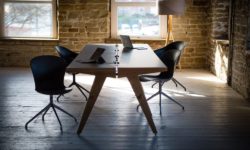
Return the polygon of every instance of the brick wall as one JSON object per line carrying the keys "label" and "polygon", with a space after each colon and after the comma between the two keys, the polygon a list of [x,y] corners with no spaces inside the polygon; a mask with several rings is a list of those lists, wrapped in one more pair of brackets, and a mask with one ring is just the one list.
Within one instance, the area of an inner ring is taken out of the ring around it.
{"label": "brick wall", "polygon": [[227,81],[228,67],[228,63],[229,43],[229,34],[228,36],[229,31],[228,27],[229,23],[229,1],[231,0],[210,0],[209,19],[210,24],[209,37],[209,42],[210,48],[207,54],[208,56],[208,62],[210,71],[216,75],[216,76],[225,81]]}
{"label": "brick wall", "polygon": [[246,98],[250,100],[250,66],[249,61],[250,57],[249,52],[247,53],[246,43],[247,41],[247,32],[249,27],[247,25],[247,20],[249,12],[250,1],[248,0],[235,0],[234,10],[235,9],[234,29],[233,34],[234,32],[233,41],[233,51],[232,72],[232,87],[236,90]]}
{"label": "brick wall", "polygon": [[110,17],[109,10],[110,6],[109,4],[109,0],[60,0],[59,3],[59,40],[60,38],[59,44],[65,46],[74,50],[80,50],[85,44],[90,43],[104,43],[105,38],[108,38],[110,33]]}
{"label": "brick wall", "polygon": [[[0,66],[28,66],[30,60],[33,56],[48,54],[55,54],[53,47],[58,44],[68,47],[75,51],[79,51],[86,43],[103,43],[106,41],[113,42],[110,39],[110,16],[109,9],[110,7],[109,0],[59,0],[59,14],[58,18],[59,22],[59,41],[46,41],[12,40],[0,40]],[[206,19],[208,15],[207,10],[209,6],[207,0],[186,0],[186,13],[182,16],[174,16],[173,21],[173,31],[175,40],[182,40],[186,42],[187,46],[183,55],[181,62],[183,68],[207,68],[206,58],[206,54],[208,50],[207,37],[208,31],[207,33],[208,24]],[[164,44],[164,40],[152,41],[138,41],[141,42],[150,44],[154,49],[162,47]]]}
{"label": "brick wall", "polygon": [[[209,44],[210,49],[208,52],[208,62],[210,71],[220,78],[226,81],[227,77],[228,69],[228,59],[232,62],[231,80],[231,84],[233,88],[246,98],[250,100],[250,61],[249,63],[250,56],[250,52],[247,53],[246,45],[247,39],[247,30],[250,26],[247,28],[247,20],[249,12],[250,1],[246,0],[234,0],[233,8],[235,13],[231,15],[234,16],[234,21],[232,25],[234,30],[232,32],[233,37],[232,38],[232,49],[231,54],[229,54],[230,50],[227,40],[229,37],[228,32],[229,34],[229,5],[231,0],[211,0],[209,11],[210,28],[209,33]],[[232,55],[232,59],[230,60],[229,55]]]}
{"label": "brick wall", "polygon": [[58,42],[56,41],[36,41],[18,40],[0,40],[0,65],[1,67],[5,66],[12,67],[24,67],[29,66],[30,60],[34,57],[40,55],[54,55],[56,54],[54,48],[55,44],[56,46]]}
{"label": "brick wall", "polygon": [[208,44],[207,40],[208,32],[208,26],[209,24],[207,20],[208,16],[209,1],[205,0],[186,0],[186,10],[184,15],[182,16],[174,17],[173,20],[173,33],[176,41],[177,40],[182,40],[186,42],[187,46],[182,57],[181,62],[181,66],[184,68],[207,68],[207,61],[206,63],[208,48]]}

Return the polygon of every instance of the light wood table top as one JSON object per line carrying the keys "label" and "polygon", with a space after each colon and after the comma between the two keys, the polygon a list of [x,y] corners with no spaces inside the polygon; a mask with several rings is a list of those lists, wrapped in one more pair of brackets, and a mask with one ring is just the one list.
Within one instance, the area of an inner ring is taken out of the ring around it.
{"label": "light wood table top", "polygon": [[[151,112],[145,97],[143,89],[139,79],[138,75],[148,73],[167,71],[166,67],[160,59],[156,56],[151,48],[146,44],[134,45],[140,47],[147,47],[147,50],[127,49],[123,49],[122,45],[106,44],[89,44],[84,47],[80,53],[72,62],[67,68],[67,72],[78,73],[83,73],[95,75],[95,79],[89,94],[88,100],[81,118],[77,133],[80,134],[85,126],[89,116],[105,81],[106,77],[116,77],[117,74],[119,78],[120,77],[127,77],[143,111],[150,127],[152,131],[156,134],[157,130],[153,121]],[[93,53],[97,48],[104,48],[105,50],[102,56],[106,62],[102,64],[92,63],[83,63],[80,61],[88,60]],[[119,49],[118,53],[119,57],[119,64],[117,65],[113,63],[115,61],[116,49]],[[118,73],[115,71],[118,66]]]}
{"label": "light wood table top", "polygon": [[[101,74],[105,73],[110,75],[108,76],[115,76],[115,70],[114,72],[115,64],[113,63],[115,60],[115,51],[116,47],[115,44],[94,44],[96,45],[89,44],[84,47],[80,53],[72,63],[67,67],[67,71],[72,72],[77,72],[89,74],[93,74],[93,75],[101,73]],[[166,71],[166,66],[159,59],[154,53],[152,49],[146,44],[137,44],[134,46],[141,47],[147,47],[147,49],[145,50],[138,50],[134,49],[130,50],[123,49],[123,45],[118,45],[119,53],[119,63],[118,68],[119,72],[118,77],[123,77],[127,75],[132,73],[139,74],[143,74],[157,72]],[[106,63],[101,64],[87,63],[81,63],[80,61],[84,60],[88,60],[95,50],[97,47],[106,49],[102,55]]]}

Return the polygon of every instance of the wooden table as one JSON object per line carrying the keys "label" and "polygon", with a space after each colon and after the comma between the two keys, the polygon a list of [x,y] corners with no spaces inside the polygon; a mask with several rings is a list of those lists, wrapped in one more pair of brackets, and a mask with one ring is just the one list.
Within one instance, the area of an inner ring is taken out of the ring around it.
{"label": "wooden table", "polygon": [[[143,89],[138,77],[138,75],[142,74],[158,72],[166,71],[167,69],[165,65],[161,61],[154,53],[150,47],[146,44],[140,44],[134,46],[140,46],[147,47],[147,50],[135,50],[137,49],[129,50],[123,49],[122,45],[116,46],[113,44],[89,44],[84,47],[80,53],[72,62],[67,68],[67,72],[82,73],[90,74],[95,75],[95,77],[89,96],[88,100],[81,118],[77,133],[80,134],[84,127],[100,92],[105,81],[106,77],[116,77],[115,66],[114,62],[116,54],[114,50],[119,49],[118,77],[127,77],[129,81],[145,115],[149,125],[155,135],[157,132],[155,125],[153,121],[151,112],[145,97]],[[93,53],[97,47],[106,49],[102,56],[105,60],[107,62],[102,64],[88,63],[81,63],[80,60],[87,60]]]}

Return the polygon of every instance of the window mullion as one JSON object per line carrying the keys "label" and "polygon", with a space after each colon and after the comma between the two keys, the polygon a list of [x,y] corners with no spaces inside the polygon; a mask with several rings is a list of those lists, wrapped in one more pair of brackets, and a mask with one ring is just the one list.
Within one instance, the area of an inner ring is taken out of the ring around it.
{"label": "window mullion", "polygon": [[52,26],[53,24],[52,31],[53,29],[52,33],[53,33],[52,37],[54,38],[58,38],[58,31],[59,33],[58,28],[58,24],[57,11],[58,7],[57,9],[57,0],[53,0],[52,3]]}

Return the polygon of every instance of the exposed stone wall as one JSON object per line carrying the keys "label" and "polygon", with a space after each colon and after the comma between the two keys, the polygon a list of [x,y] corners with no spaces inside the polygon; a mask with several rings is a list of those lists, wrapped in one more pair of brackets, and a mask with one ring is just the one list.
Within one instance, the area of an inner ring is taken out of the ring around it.
{"label": "exposed stone wall", "polygon": [[[59,23],[59,41],[44,41],[4,40],[0,40],[0,66],[28,66],[30,60],[34,55],[55,54],[54,46],[58,44],[68,47],[75,51],[79,51],[86,43],[103,43],[106,41],[113,41],[108,39],[110,38],[110,15],[109,11],[110,5],[109,0],[59,0],[59,5],[58,9],[59,15],[58,19]],[[186,42],[187,46],[181,60],[182,68],[207,68],[206,55],[208,51],[207,36],[207,32],[208,24],[206,19],[208,14],[207,12],[208,4],[208,0],[186,0],[186,13],[182,16],[174,16],[173,21],[173,31],[175,40],[182,40]],[[140,42],[149,44],[155,49],[164,46],[164,40],[152,41],[146,41],[140,41]]]}
{"label": "exposed stone wall", "polygon": [[[173,33],[175,41],[180,40],[185,41],[186,43],[186,47],[181,59],[181,67],[184,68],[207,68],[207,61],[208,44],[207,40],[208,32],[208,26],[209,24],[207,20],[208,14],[209,1],[205,0],[186,0],[186,9],[184,14],[180,16],[173,16]],[[153,49],[156,49],[161,47],[164,46],[165,42],[163,41],[147,41],[137,40],[133,42],[140,42],[149,44]],[[106,40],[109,42],[114,42],[118,40],[116,40]]]}
{"label": "exposed stone wall", "polygon": [[247,55],[246,45],[247,41],[247,15],[249,12],[250,1],[246,0],[234,0],[233,8],[235,13],[233,14],[234,18],[234,24],[232,25],[234,30],[232,36],[233,34],[233,39],[232,54],[232,60],[228,57],[229,53],[229,47],[226,41],[229,37],[229,10],[230,0],[211,0],[209,12],[210,28],[209,35],[210,49],[208,53],[208,62],[210,70],[216,75],[220,78],[226,81],[227,76],[228,62],[228,58],[232,63],[232,71],[231,75],[232,77],[231,81],[232,87],[247,99],[250,99],[250,64],[249,60],[250,58],[249,51]]}
{"label": "exposed stone wall", "polygon": [[229,31],[228,27],[229,23],[229,1],[231,0],[210,0],[209,19],[210,24],[209,37],[210,50],[208,52],[208,62],[210,71],[216,75],[216,76],[225,81],[227,81],[228,67],[228,63],[229,43],[229,39],[228,35]]}
{"label": "exposed stone wall", "polygon": [[59,36],[60,40],[59,44],[66,46],[74,50],[80,50],[85,44],[90,43],[104,43],[105,38],[109,38],[110,32],[110,17],[109,9],[110,7],[109,0],[59,0]]}
{"label": "exposed stone wall", "polygon": [[12,67],[24,67],[29,66],[30,61],[33,57],[41,55],[54,55],[56,54],[54,48],[55,45],[57,45],[57,41],[36,41],[18,40],[1,40],[0,43],[0,65],[1,67],[5,66]]}
{"label": "exposed stone wall", "polygon": [[109,28],[110,24],[109,13],[109,0],[58,0],[58,7],[59,37],[59,41],[43,41],[21,40],[0,40],[0,66],[7,66],[24,67],[29,66],[29,63],[32,57],[39,55],[47,55],[51,54],[56,55],[55,51],[54,46],[59,44],[67,47],[75,51],[79,51],[86,43],[104,43],[104,39],[109,37]]}
{"label": "exposed stone wall", "polygon": [[211,9],[212,13],[211,20],[212,21],[211,26],[211,34],[213,38],[217,38],[228,39],[228,34],[229,16],[229,1],[231,0],[211,0]]}
{"label": "exposed stone wall", "polygon": [[233,52],[232,73],[232,87],[236,90],[246,98],[250,100],[250,68],[249,59],[250,57],[246,47],[247,43],[247,33],[248,29],[247,24],[247,20],[249,11],[250,1],[248,0],[235,0],[234,11],[235,9],[234,29],[233,33],[234,31],[233,44],[234,44],[233,48]]}
{"label": "exposed stone wall", "polygon": [[186,0],[186,10],[184,15],[176,17],[175,15],[173,18],[173,32],[175,40],[181,40],[185,41],[187,45],[183,55],[181,59],[181,66],[184,68],[207,68],[207,61],[208,44],[207,40],[208,32],[208,26],[209,24],[207,20],[208,16],[209,1],[205,0]]}

